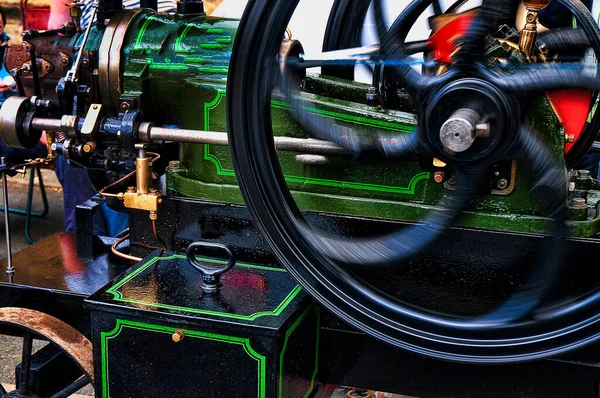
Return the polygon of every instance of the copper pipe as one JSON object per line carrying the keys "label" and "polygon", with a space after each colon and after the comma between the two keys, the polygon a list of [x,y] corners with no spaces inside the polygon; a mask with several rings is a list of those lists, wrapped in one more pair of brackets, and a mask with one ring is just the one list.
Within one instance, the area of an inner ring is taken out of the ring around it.
{"label": "copper pipe", "polygon": [[165,250],[167,249],[166,245],[163,240],[159,237],[157,229],[157,225],[156,220],[152,220],[152,228],[154,236],[157,240],[162,246],[164,248],[161,250]]}
{"label": "copper pipe", "polygon": [[130,237],[130,233],[127,233],[126,235],[115,242],[111,247],[111,249],[112,253],[119,257],[129,260],[138,262],[143,260],[142,259],[142,258],[125,254],[119,251],[118,252],[117,246],[119,245]]}

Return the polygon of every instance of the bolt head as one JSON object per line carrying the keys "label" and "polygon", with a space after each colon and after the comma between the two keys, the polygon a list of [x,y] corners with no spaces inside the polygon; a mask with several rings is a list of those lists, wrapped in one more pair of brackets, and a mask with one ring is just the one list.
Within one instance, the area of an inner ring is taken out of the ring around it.
{"label": "bolt head", "polygon": [[586,206],[586,200],[582,198],[573,198],[571,201],[571,206],[574,207],[581,208]]}
{"label": "bolt head", "polygon": [[130,104],[126,102],[122,102],[120,105],[120,109],[123,111],[128,111],[130,108]]}
{"label": "bolt head", "polygon": [[177,169],[181,167],[181,162],[178,160],[172,160],[174,161],[170,161],[168,167],[173,169]]}
{"label": "bolt head", "polygon": [[184,339],[185,335],[183,331],[181,330],[176,330],[172,335],[172,340],[177,343],[182,341]]}
{"label": "bolt head", "polygon": [[440,171],[438,171],[434,173],[434,181],[439,184],[444,182],[445,178],[445,173]]}
{"label": "bolt head", "polygon": [[500,179],[497,183],[497,188],[502,190],[507,188],[508,186],[508,181],[505,179]]}

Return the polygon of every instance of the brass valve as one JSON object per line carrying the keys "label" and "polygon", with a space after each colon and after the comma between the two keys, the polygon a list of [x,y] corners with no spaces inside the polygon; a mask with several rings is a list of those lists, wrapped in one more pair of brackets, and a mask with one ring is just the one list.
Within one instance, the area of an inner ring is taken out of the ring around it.
{"label": "brass valve", "polygon": [[523,3],[527,9],[526,22],[525,26],[520,34],[519,47],[520,51],[525,55],[528,60],[531,58],[532,50],[537,37],[537,33],[538,13],[545,8],[549,4],[551,0],[524,0]]}
{"label": "brass valve", "polygon": [[125,207],[135,209],[148,211],[151,220],[156,220],[160,204],[162,203],[161,195],[155,189],[151,188],[152,174],[152,159],[148,157],[145,149],[142,144],[136,144],[141,146],[138,148],[138,155],[136,159],[136,186],[128,188],[126,192],[118,194],[118,198],[123,200]]}

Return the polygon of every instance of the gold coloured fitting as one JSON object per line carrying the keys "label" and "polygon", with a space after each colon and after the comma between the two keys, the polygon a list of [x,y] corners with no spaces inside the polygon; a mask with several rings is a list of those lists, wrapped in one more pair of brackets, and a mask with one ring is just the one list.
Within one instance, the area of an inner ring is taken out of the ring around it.
{"label": "gold coloured fitting", "polygon": [[177,329],[172,335],[172,339],[175,343],[179,343],[180,342],[184,339],[185,335],[184,331],[180,329]]}

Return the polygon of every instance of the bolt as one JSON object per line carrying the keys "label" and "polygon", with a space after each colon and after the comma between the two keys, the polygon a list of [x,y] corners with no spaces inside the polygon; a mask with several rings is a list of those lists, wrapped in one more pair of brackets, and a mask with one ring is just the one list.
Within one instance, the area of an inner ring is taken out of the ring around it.
{"label": "bolt", "polygon": [[130,193],[135,193],[135,187],[131,186],[130,185],[127,189],[127,192]]}
{"label": "bolt", "polygon": [[25,45],[25,49],[27,52],[31,51],[31,46],[29,45]]}
{"label": "bolt", "polygon": [[92,74],[94,75],[92,76],[97,76],[99,75],[99,71],[98,69],[94,69]]}
{"label": "bolt", "polygon": [[507,188],[508,186],[508,181],[505,179],[499,179],[497,183],[497,188],[503,190]]}
{"label": "bolt", "polygon": [[129,110],[131,106],[130,105],[130,104],[126,102],[122,102],[120,105],[120,109],[125,112]]}
{"label": "bolt", "polygon": [[85,58],[82,61],[82,66],[86,68],[90,66],[90,63],[89,59]]}
{"label": "bolt", "polygon": [[150,194],[156,194],[157,192],[158,191],[154,188],[150,188],[149,191]]}
{"label": "bolt", "polygon": [[65,57],[61,59],[61,63],[66,66],[67,65],[69,64],[70,60],[69,58]]}
{"label": "bolt", "polygon": [[175,331],[172,336],[172,340],[177,343],[182,341],[184,339],[185,335],[184,331],[179,329]]}
{"label": "bolt", "polygon": [[586,206],[586,200],[583,198],[573,198],[571,201],[571,206],[574,207],[581,208]]}
{"label": "bolt", "polygon": [[150,220],[155,221],[158,219],[158,216],[156,212],[150,212],[149,216]]}
{"label": "bolt", "polygon": [[83,149],[84,152],[87,153],[93,152],[95,148],[95,144],[91,142],[89,143],[84,144]]}
{"label": "bolt", "polygon": [[590,171],[588,170],[578,170],[577,173],[579,178],[586,178],[590,177]]}
{"label": "bolt", "polygon": [[447,183],[452,186],[456,185],[456,180],[455,176],[452,176],[448,179]]}
{"label": "bolt", "polygon": [[366,99],[367,105],[373,106],[376,105],[378,98],[378,92],[376,88],[374,87],[368,87],[366,95]]}
{"label": "bolt", "polygon": [[575,141],[575,137],[574,134],[565,134],[565,142],[569,143],[573,143]]}
{"label": "bolt", "polygon": [[45,64],[44,67],[45,70],[49,72],[51,69],[51,65],[49,64]]}
{"label": "bolt", "polygon": [[434,173],[434,181],[439,184],[444,182],[445,178],[445,173],[441,171],[438,171]]}
{"label": "bolt", "polygon": [[92,106],[93,110],[97,110],[98,108],[98,106],[99,105],[95,104]]}
{"label": "bolt", "polygon": [[181,167],[181,162],[178,160],[172,160],[174,161],[170,161],[168,167],[172,169],[177,169]]}

